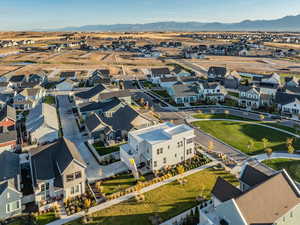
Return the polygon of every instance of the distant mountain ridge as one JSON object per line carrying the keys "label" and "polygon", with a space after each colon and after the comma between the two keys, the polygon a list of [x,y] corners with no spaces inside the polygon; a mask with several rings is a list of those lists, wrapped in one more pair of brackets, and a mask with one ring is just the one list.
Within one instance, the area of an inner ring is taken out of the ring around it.
{"label": "distant mountain ridge", "polygon": [[78,27],[68,27],[57,29],[52,29],[58,31],[110,31],[114,32],[125,31],[131,32],[138,31],[293,31],[297,32],[300,31],[300,14],[295,16],[287,16],[279,19],[269,20],[245,20],[241,22],[235,23],[224,23],[214,22],[210,23],[192,22],[161,22],[141,24],[124,24],[102,25],[89,25]]}

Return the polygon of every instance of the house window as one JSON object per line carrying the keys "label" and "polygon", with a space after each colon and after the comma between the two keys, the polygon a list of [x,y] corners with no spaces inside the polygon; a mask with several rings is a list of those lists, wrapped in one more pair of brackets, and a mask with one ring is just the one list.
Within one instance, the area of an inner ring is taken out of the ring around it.
{"label": "house window", "polygon": [[19,200],[6,204],[6,208],[7,212],[12,212],[17,210],[20,209],[21,203],[20,205],[20,200]]}
{"label": "house window", "polygon": [[75,193],[79,193],[80,191],[80,184],[79,184],[75,186]]}
{"label": "house window", "polygon": [[79,171],[75,173],[75,179],[77,179],[81,178],[81,172]]}
{"label": "house window", "polygon": [[71,187],[71,191],[70,192],[72,196],[75,192],[75,191],[74,187]]}
{"label": "house window", "polygon": [[163,152],[163,148],[160,148],[160,154],[164,153]]}
{"label": "house window", "polygon": [[290,212],[290,217],[293,217],[293,212]]}
{"label": "house window", "polygon": [[68,183],[69,182],[74,180],[74,174],[68,174],[70,175],[66,175],[66,179]]}
{"label": "house window", "polygon": [[10,193],[8,191],[7,195],[7,199],[11,198],[10,197]]}
{"label": "house window", "polygon": [[177,154],[175,154],[175,159],[177,156]]}
{"label": "house window", "polygon": [[188,144],[193,143],[193,138],[190,138],[186,140],[187,145]]}
{"label": "house window", "polygon": [[168,162],[167,161],[166,158],[163,158],[163,162],[164,164]]}
{"label": "house window", "polygon": [[157,161],[154,161],[153,163],[153,167],[157,167]]}

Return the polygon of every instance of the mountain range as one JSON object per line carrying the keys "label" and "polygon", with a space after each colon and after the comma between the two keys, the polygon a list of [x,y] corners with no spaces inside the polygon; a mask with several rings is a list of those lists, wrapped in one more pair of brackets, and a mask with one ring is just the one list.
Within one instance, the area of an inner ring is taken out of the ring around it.
{"label": "mountain range", "polygon": [[300,31],[300,14],[295,16],[287,16],[279,19],[269,20],[246,20],[236,23],[230,23],[212,22],[208,23],[196,22],[160,22],[140,24],[124,24],[102,25],[89,25],[77,27],[69,27],[54,29],[56,31],[106,31],[117,32],[126,31],[130,32],[141,31],[293,31],[297,32]]}

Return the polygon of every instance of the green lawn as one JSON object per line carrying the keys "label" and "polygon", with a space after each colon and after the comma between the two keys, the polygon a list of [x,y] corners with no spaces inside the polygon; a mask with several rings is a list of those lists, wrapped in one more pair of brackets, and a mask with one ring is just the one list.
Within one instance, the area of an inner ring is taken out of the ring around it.
{"label": "green lawn", "polygon": [[201,113],[203,114],[197,114],[193,115],[194,118],[199,119],[226,119],[237,120],[246,121],[255,122],[267,125],[273,127],[288,131],[289,132],[291,132],[297,134],[297,132],[294,128],[290,127],[280,124],[272,122],[269,122],[254,120],[242,117],[236,116],[229,114],[221,114],[223,113],[217,114],[207,114]]}
{"label": "green lawn", "polygon": [[[262,140],[263,138],[267,138],[269,141],[267,147],[271,147],[273,151],[286,151],[286,139],[291,136],[276,130],[269,128],[260,126],[253,124],[249,124],[241,122],[221,121],[198,121],[193,123],[193,124],[201,129],[206,132],[214,136],[228,144],[236,148],[249,155],[253,155],[260,154],[264,152],[264,148]],[[300,141],[296,140],[294,146],[296,150],[300,149]],[[254,140],[254,146],[249,149],[248,146],[249,140]]]}
{"label": "green lawn", "polygon": [[[210,168],[187,177],[187,184],[181,186],[177,181],[163,186],[150,192],[145,193],[145,201],[140,203],[133,200],[122,203],[119,204],[98,212],[92,215],[93,219],[93,224],[118,225],[151,225],[149,217],[157,213],[164,221],[189,209],[198,204],[195,198],[201,194],[204,197],[210,197],[212,189],[218,176],[220,176],[238,186],[237,180],[230,174],[222,170],[214,171]],[[78,225],[82,224],[79,220],[66,224],[71,225]]]}
{"label": "green lawn", "polygon": [[98,143],[94,143],[93,145],[95,149],[98,153],[101,156],[115,152],[116,152],[120,150],[120,145],[117,145],[108,147],[104,147],[103,144],[104,143],[99,142]]}
{"label": "green lawn", "polygon": [[54,212],[50,212],[48,213],[47,213],[40,215],[36,217],[37,223],[37,225],[45,225],[57,219],[56,218],[56,217]]}
{"label": "green lawn", "polygon": [[170,98],[170,97],[166,90],[153,90],[154,93],[162,97],[163,98]]}
{"label": "green lawn", "polygon": [[239,93],[233,92],[228,91],[227,94],[231,96],[239,98],[237,97],[239,97]]}
{"label": "green lawn", "polygon": [[51,105],[55,105],[56,101],[55,103],[55,97],[53,96],[46,96],[45,95],[44,100],[43,102]]}
{"label": "green lawn", "polygon": [[285,159],[281,158],[283,159],[272,159],[263,161],[264,164],[270,167],[275,170],[278,170],[285,169],[292,178],[298,182],[300,182],[300,160],[292,159]]}
{"label": "green lawn", "polygon": [[123,175],[118,175],[118,176],[110,180],[103,181],[101,184],[101,185],[103,188],[103,193],[105,193],[107,195],[118,192],[119,191],[125,190],[127,188],[135,185],[136,183],[136,179],[130,174],[121,174]]}

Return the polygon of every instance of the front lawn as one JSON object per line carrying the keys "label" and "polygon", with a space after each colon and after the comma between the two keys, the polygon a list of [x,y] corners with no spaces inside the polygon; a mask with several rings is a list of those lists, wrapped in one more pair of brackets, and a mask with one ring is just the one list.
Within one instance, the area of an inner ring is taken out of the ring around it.
{"label": "front lawn", "polygon": [[118,192],[119,191],[125,190],[127,188],[133,186],[137,183],[135,178],[130,174],[120,174],[122,175],[117,175],[117,176],[111,179],[101,182],[101,186],[103,187],[103,193],[105,193],[107,195]]}
{"label": "front lawn", "polygon": [[[159,217],[160,217],[165,221],[197,205],[196,197],[200,195],[209,198],[211,195],[211,191],[215,183],[218,176],[221,176],[228,181],[233,183],[234,185],[238,185],[236,178],[223,170],[219,170],[207,169],[186,177],[188,184],[182,185],[176,181],[146,193],[145,194],[145,202],[137,202],[133,199],[108,208],[93,214],[92,215],[93,220],[92,224],[119,225],[152,225],[148,218],[157,213]],[[69,225],[82,225],[81,221],[78,220],[73,222],[67,223]]]}
{"label": "front lawn", "polygon": [[285,169],[292,178],[298,182],[300,182],[300,160],[292,159],[286,159],[283,158],[279,159],[272,159],[263,161],[264,164],[270,167],[275,170],[278,170]]}
{"label": "front lawn", "polygon": [[55,97],[53,96],[45,96],[43,102],[51,105],[55,105],[56,104],[55,99]]}
{"label": "front lawn", "polygon": [[201,113],[193,115],[194,118],[199,119],[225,119],[236,120],[249,121],[253,121],[253,120],[237,116],[236,116],[229,114],[222,113],[216,114],[208,114]]}
{"label": "front lawn", "polygon": [[161,96],[163,98],[170,98],[170,97],[166,90],[153,90],[153,92],[157,95]]}
{"label": "front lawn", "polygon": [[37,225],[45,225],[57,219],[55,213],[56,212],[50,212],[37,216],[36,217]]}
{"label": "front lawn", "polygon": [[[286,139],[292,136],[282,132],[265,127],[253,124],[249,124],[241,122],[223,121],[197,121],[192,124],[196,126],[202,130],[212,135],[230,145],[236,148],[249,155],[254,155],[263,153],[265,149],[262,140],[263,138],[267,138],[268,142],[266,147],[270,148],[274,151],[286,151]],[[299,150],[300,148],[300,143],[297,139],[294,144],[294,149]],[[249,146],[249,141],[252,140],[254,144],[253,146]]]}
{"label": "front lawn", "polygon": [[94,143],[93,146],[100,156],[106,155],[111,153],[116,152],[120,150],[120,145],[116,145],[107,147],[104,146],[102,142],[96,142],[98,143]]}

